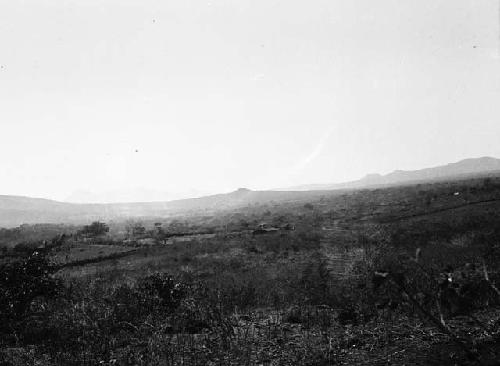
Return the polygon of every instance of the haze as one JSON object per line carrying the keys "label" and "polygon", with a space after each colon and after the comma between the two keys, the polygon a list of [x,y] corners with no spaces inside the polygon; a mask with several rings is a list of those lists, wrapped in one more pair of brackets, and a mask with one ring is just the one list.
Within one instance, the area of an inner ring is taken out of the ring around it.
{"label": "haze", "polygon": [[500,156],[500,53],[499,1],[445,0],[422,0],[228,1],[33,0],[29,1],[3,1],[0,16],[0,193],[41,197],[64,200],[81,190],[101,194],[99,201],[145,200],[139,191],[153,192],[150,199],[229,191],[241,187],[264,189],[303,184],[352,180],[371,172],[386,173],[396,169],[417,169],[479,156]]}

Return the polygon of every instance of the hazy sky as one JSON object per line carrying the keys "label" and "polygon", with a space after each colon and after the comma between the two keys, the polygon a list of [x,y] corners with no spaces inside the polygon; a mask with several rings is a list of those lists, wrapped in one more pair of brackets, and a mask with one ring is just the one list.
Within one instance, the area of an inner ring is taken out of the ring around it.
{"label": "hazy sky", "polygon": [[484,155],[500,157],[500,13],[498,0],[307,0],[203,0],[77,0],[0,0],[0,193],[64,199],[77,190],[103,192],[141,189],[179,193],[193,189],[219,193],[241,187],[257,189],[282,187],[305,183],[337,182],[355,179],[372,172],[386,173],[395,169],[416,169]]}

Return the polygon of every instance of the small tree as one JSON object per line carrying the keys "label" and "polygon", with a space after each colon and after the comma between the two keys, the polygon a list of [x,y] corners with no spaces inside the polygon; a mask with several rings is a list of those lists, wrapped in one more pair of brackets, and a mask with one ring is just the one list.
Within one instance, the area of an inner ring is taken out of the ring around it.
{"label": "small tree", "polygon": [[136,238],[140,238],[145,236],[146,232],[146,230],[144,226],[140,223],[137,223],[133,226],[132,231],[132,235]]}
{"label": "small tree", "polygon": [[97,236],[105,235],[108,231],[109,233],[109,227],[108,225],[104,223],[99,221],[95,221],[89,225],[84,226],[84,228],[79,232],[82,234],[86,236],[95,237],[99,237]]}
{"label": "small tree", "polygon": [[168,232],[162,228],[162,223],[155,223],[154,226],[155,226],[155,230],[154,235],[157,241],[163,244],[166,244],[166,242],[169,237]]}
{"label": "small tree", "polygon": [[314,210],[314,205],[310,203],[305,203],[303,207],[306,209],[311,210],[311,211]]}

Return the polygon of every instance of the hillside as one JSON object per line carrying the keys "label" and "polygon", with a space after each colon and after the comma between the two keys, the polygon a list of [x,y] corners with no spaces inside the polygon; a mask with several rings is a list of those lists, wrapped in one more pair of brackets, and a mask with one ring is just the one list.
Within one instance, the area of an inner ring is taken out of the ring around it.
{"label": "hillside", "polygon": [[79,204],[55,201],[44,199],[15,196],[0,196],[0,227],[6,227],[17,226],[24,223],[82,223],[98,219],[104,220],[123,219],[137,217],[162,217],[171,215],[218,211],[262,204],[306,201],[327,194],[332,196],[332,190],[345,190],[447,180],[453,180],[487,176],[495,176],[500,174],[500,159],[484,157],[476,159],[467,159],[459,162],[437,167],[413,171],[406,171],[398,170],[386,175],[372,174],[357,181],[339,184],[329,184],[309,185],[291,188],[286,190],[262,191],[257,191],[241,188],[233,192],[188,199],[160,202],[147,202],[100,204]]}
{"label": "hillside", "polygon": [[83,223],[98,219],[105,220],[123,219],[137,217],[156,217],[204,211],[208,212],[243,207],[250,205],[266,204],[272,202],[280,203],[294,201],[305,201],[313,197],[317,197],[325,193],[320,191],[300,192],[254,191],[243,188],[233,192],[189,199],[161,202],[102,204],[80,204],[60,202],[44,199],[15,196],[0,196],[0,227],[9,227],[16,226],[26,223],[32,224],[37,223]]}

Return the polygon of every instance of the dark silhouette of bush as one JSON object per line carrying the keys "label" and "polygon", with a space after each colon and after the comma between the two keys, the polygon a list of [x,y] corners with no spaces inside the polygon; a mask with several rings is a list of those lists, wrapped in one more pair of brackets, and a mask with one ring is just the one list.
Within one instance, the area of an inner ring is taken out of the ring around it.
{"label": "dark silhouette of bush", "polygon": [[44,252],[40,251],[35,251],[23,260],[4,264],[0,268],[0,323],[2,323],[1,332],[3,336],[7,335],[24,321],[37,312],[32,306],[37,299],[47,300],[55,297],[60,291],[62,287],[60,281],[50,276],[57,270],[48,260]]}
{"label": "dark silhouette of bush", "polygon": [[96,222],[93,222],[89,225],[84,226],[83,229],[79,231],[80,234],[86,236],[93,237],[97,237],[105,234],[110,231],[109,230],[109,226],[105,223],[103,223],[99,221],[94,221]]}
{"label": "dark silhouette of bush", "polygon": [[138,286],[138,290],[143,296],[148,297],[151,301],[167,311],[171,311],[175,310],[186,295],[187,291],[187,286],[183,283],[176,281],[171,275],[164,273],[156,273],[141,280]]}

